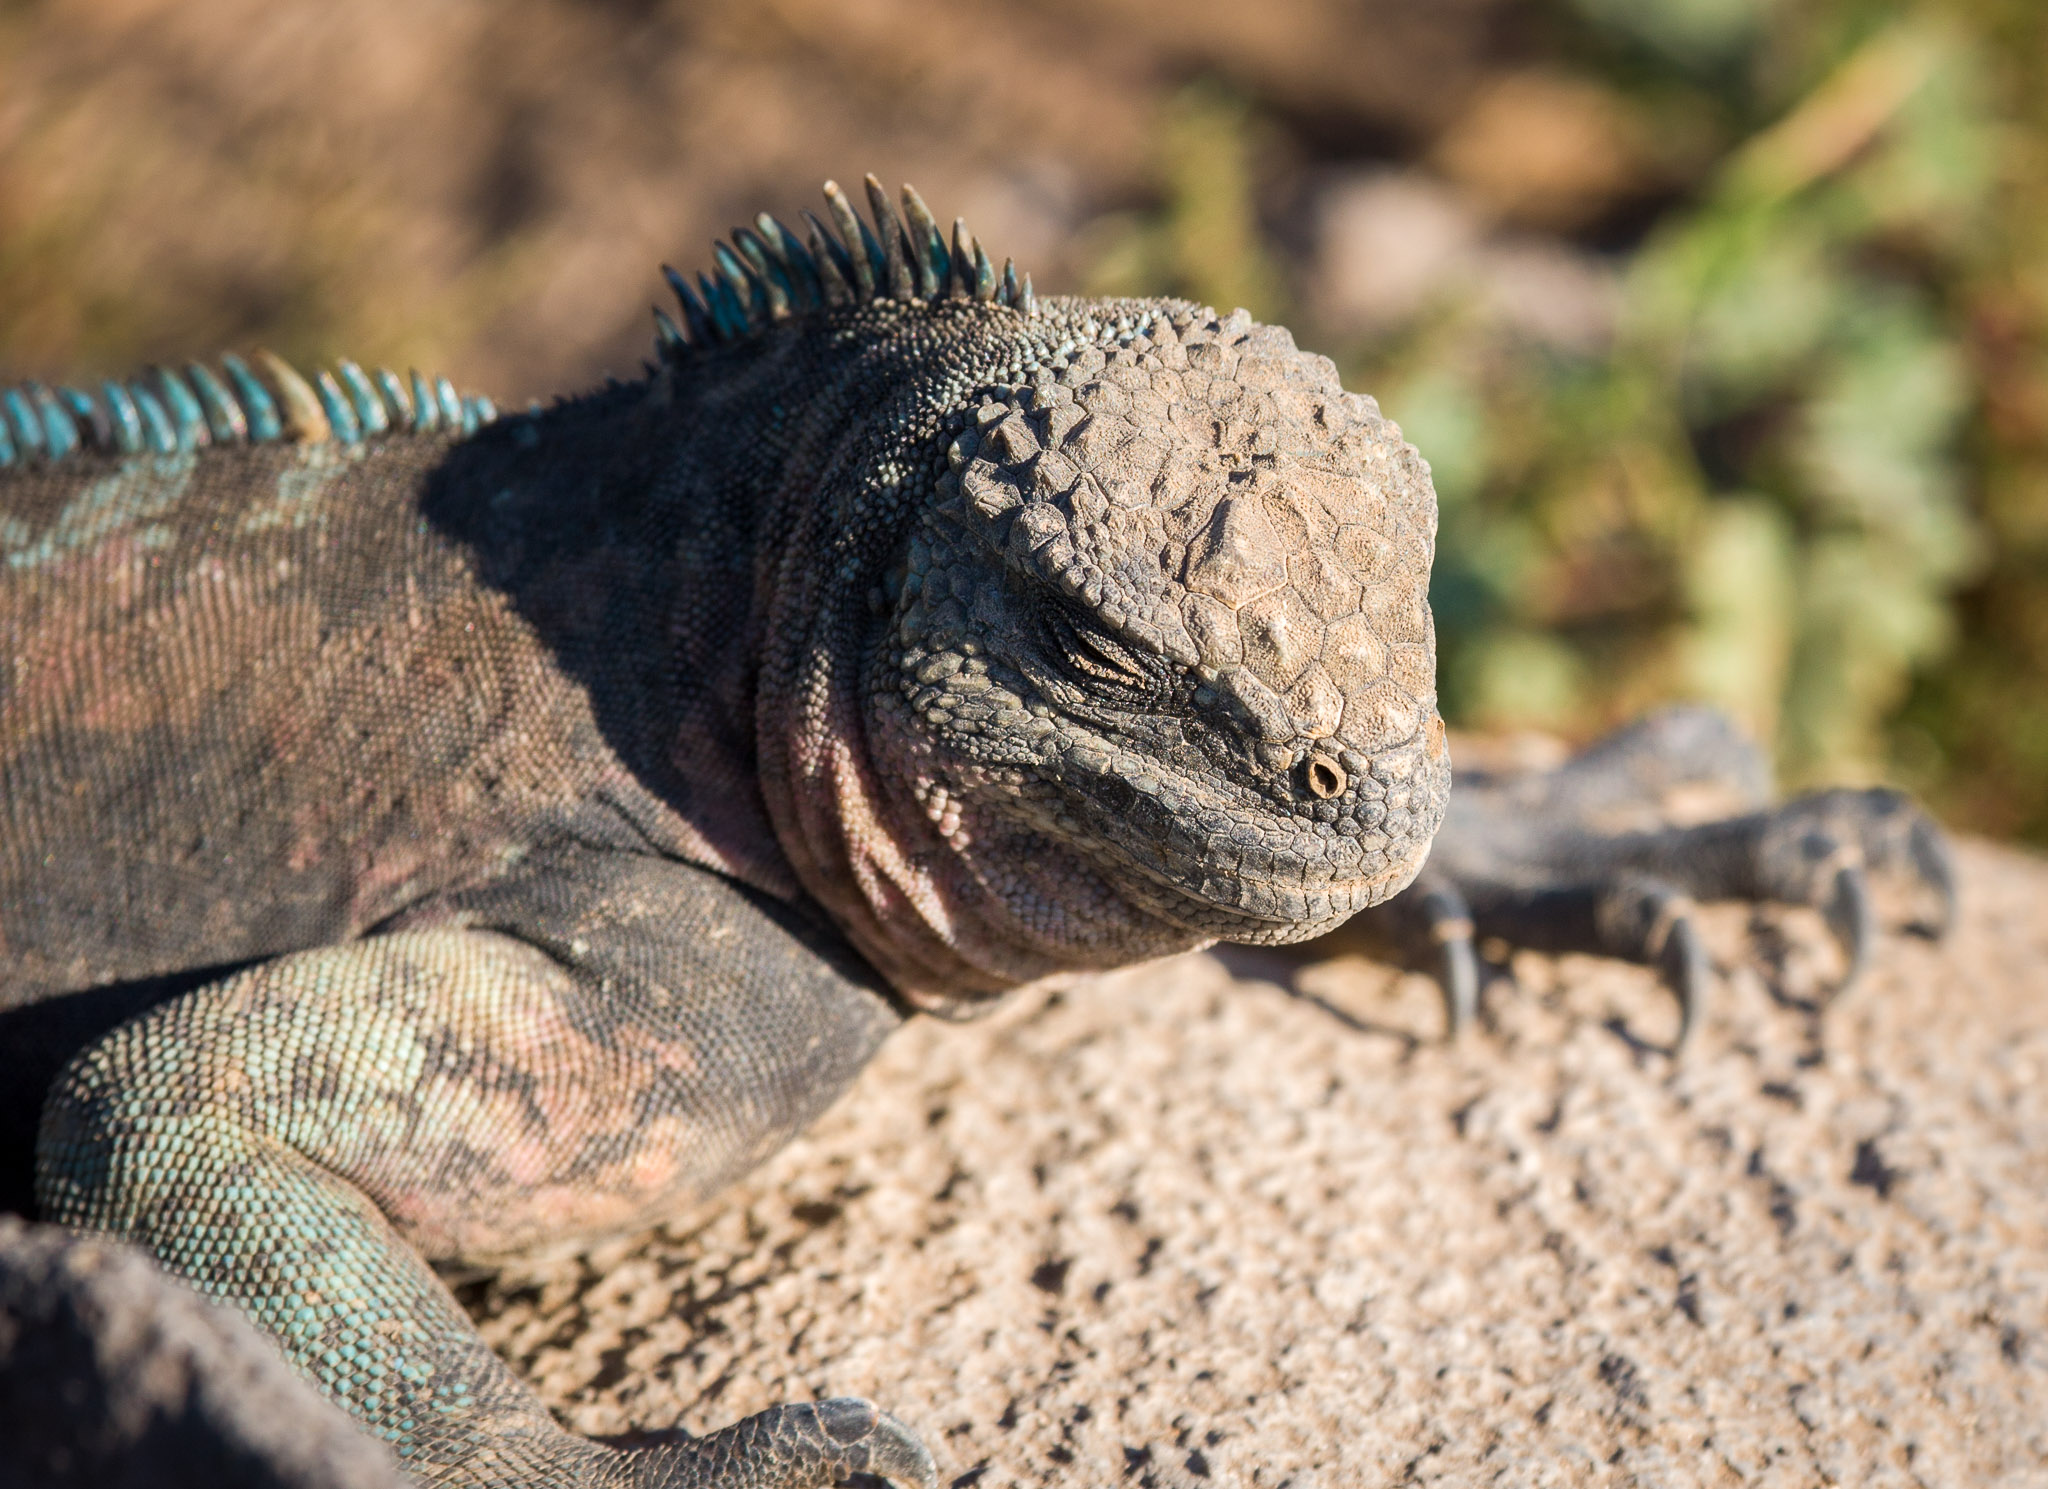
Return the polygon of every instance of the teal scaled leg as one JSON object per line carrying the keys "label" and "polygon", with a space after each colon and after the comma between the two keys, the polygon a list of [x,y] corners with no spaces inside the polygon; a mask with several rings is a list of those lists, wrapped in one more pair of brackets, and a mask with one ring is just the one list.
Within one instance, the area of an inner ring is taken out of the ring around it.
{"label": "teal scaled leg", "polygon": [[454,921],[287,956],[208,986],[117,1030],[70,1065],[47,1101],[38,1148],[38,1199],[48,1219],[137,1242],[204,1293],[237,1305],[278,1341],[290,1362],[392,1448],[420,1482],[482,1486],[646,1485],[686,1489],[808,1489],[863,1471],[929,1487],[932,1461],[908,1429],[862,1400],[783,1406],[683,1444],[620,1452],[567,1433],[483,1343],[425,1259],[491,1261],[546,1243],[618,1232],[706,1195],[771,1152],[839,1094],[898,1019],[862,968],[790,913],[697,870],[649,859],[581,852],[448,908]]}

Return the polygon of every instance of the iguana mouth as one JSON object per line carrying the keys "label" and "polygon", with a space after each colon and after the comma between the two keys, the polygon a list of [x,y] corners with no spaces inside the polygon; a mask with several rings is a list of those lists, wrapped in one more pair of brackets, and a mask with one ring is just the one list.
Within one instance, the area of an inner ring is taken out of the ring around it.
{"label": "iguana mouth", "polygon": [[1140,908],[1162,920],[1212,939],[1239,943],[1284,944],[1314,938],[1361,911],[1383,902],[1410,882],[1422,863],[1420,852],[1412,861],[1388,869],[1376,877],[1337,881],[1312,886],[1245,876],[1206,880],[1195,889],[1134,858],[1121,859],[1121,867],[1139,879],[1121,881],[1127,897]]}
{"label": "iguana mouth", "polygon": [[1303,813],[1277,812],[1269,801],[1253,827],[1240,802],[1225,799],[1211,783],[1176,777],[1155,760],[1107,746],[1070,753],[1060,770],[1062,815],[1079,816],[1081,832],[1064,829],[1127,899],[1159,919],[1224,940],[1277,942],[1307,939],[1399,892],[1419,871],[1444,810],[1450,781],[1447,756],[1431,749],[1426,728],[1359,771],[1322,821]]}
{"label": "iguana mouth", "polygon": [[1420,734],[1378,758],[1379,772],[1362,772],[1361,794],[1340,803],[1334,822],[1265,811],[1255,825],[1218,798],[1207,802],[1198,782],[1177,782],[1145,759],[1129,762],[1146,773],[1138,779],[1108,773],[1076,784],[1075,802],[1093,828],[1086,838],[1108,850],[1105,867],[1138,875],[1119,884],[1122,892],[1163,920],[1228,940],[1304,940],[1392,896],[1416,876],[1444,812],[1451,772],[1429,759]]}

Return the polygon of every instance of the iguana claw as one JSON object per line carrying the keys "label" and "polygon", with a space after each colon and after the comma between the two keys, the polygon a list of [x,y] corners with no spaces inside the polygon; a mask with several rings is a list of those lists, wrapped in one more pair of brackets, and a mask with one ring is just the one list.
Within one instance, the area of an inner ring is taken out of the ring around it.
{"label": "iguana claw", "polygon": [[1924,815],[1916,813],[1909,837],[1908,852],[1915,875],[1925,897],[1933,900],[1933,912],[1913,917],[1907,929],[1937,940],[1944,937],[1954,922],[1957,904],[1953,854],[1946,838],[1935,823]]}
{"label": "iguana claw", "polygon": [[1478,1010],[1479,988],[1478,959],[1474,944],[1474,925],[1470,908],[1454,887],[1433,885],[1422,897],[1421,906],[1429,939],[1436,948],[1436,972],[1445,1000],[1447,1037],[1454,1038],[1475,1021]]}
{"label": "iguana claw", "polygon": [[1875,933],[1875,918],[1864,874],[1860,868],[1849,866],[1837,871],[1821,911],[1824,920],[1840,947],[1843,959],[1843,970],[1829,995],[1844,992],[1855,983],[1864,968]]}
{"label": "iguana claw", "polygon": [[1690,917],[1680,915],[1670,922],[1659,958],[1662,977],[1675,996],[1679,1012],[1679,1023],[1673,1042],[1674,1051],[1684,1046],[1702,1018],[1711,966],[1704,945]]}

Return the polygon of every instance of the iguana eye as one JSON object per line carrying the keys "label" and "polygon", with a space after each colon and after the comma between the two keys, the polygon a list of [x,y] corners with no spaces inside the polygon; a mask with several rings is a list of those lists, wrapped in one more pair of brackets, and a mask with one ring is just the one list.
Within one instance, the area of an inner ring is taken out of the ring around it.
{"label": "iguana eye", "polygon": [[1076,646],[1072,659],[1085,669],[1095,672],[1106,680],[1133,686],[1148,686],[1152,680],[1135,658],[1112,639],[1090,631],[1076,628],[1074,634]]}
{"label": "iguana eye", "polygon": [[1146,703],[1156,698],[1169,685],[1134,652],[1064,606],[1055,604],[1044,611],[1045,635],[1049,650],[1062,666],[1095,691],[1109,695],[1118,704]]}

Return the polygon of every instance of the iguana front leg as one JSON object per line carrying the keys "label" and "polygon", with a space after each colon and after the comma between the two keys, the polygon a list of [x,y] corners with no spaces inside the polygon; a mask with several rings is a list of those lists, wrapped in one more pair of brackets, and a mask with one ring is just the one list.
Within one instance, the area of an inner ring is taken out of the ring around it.
{"label": "iguana front leg", "polygon": [[206,987],[115,1031],[69,1066],[46,1105],[38,1149],[38,1198],[51,1220],[136,1241],[203,1292],[238,1305],[275,1338],[295,1367],[385,1440],[421,1482],[483,1486],[649,1485],[689,1489],[805,1489],[863,1471],[930,1486],[932,1461],[902,1424],[858,1400],[780,1407],[685,1444],[623,1453],[568,1434],[480,1340],[425,1258],[482,1260],[631,1227],[708,1193],[779,1146],[840,1092],[898,1018],[861,970],[787,913],[706,873],[656,860],[582,853],[455,906],[456,922],[288,956]]}
{"label": "iguana front leg", "polygon": [[1405,893],[1354,920],[1352,933],[1438,975],[1453,1032],[1476,1014],[1479,985],[1478,941],[1489,938],[1532,950],[1589,952],[1656,966],[1680,1003],[1679,1043],[1699,1024],[1711,970],[1691,913],[1697,901],[1773,901],[1817,908],[1841,949],[1843,969],[1832,991],[1840,992],[1859,975],[1876,927],[1872,882],[1908,902],[1902,918],[1914,930],[1939,937],[1953,916],[1954,876],[1947,844],[1933,820],[1901,793],[1883,789],[1821,791],[1771,804],[1767,768],[1759,752],[1721,715],[1705,708],[1673,708],[1608,735],[1554,770],[1516,774],[1461,773],[1446,820],[1423,871]]}

